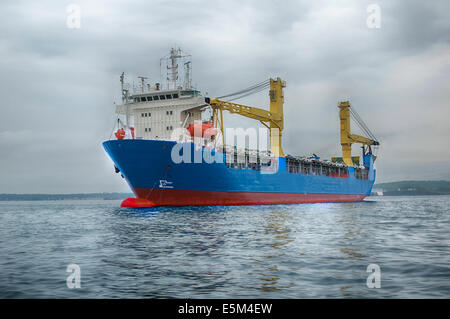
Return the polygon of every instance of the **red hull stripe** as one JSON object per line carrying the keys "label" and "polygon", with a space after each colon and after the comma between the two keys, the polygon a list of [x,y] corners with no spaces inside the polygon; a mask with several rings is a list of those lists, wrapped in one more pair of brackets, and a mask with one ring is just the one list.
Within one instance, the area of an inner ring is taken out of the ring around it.
{"label": "red hull stripe", "polygon": [[258,205],[281,204],[315,203],[328,202],[350,202],[363,200],[368,195],[342,194],[314,194],[292,193],[241,192],[227,192],[205,191],[182,190],[168,189],[157,189],[137,188],[133,190],[138,198],[129,198],[123,201],[121,207],[143,207],[166,206],[204,206],[227,205]]}

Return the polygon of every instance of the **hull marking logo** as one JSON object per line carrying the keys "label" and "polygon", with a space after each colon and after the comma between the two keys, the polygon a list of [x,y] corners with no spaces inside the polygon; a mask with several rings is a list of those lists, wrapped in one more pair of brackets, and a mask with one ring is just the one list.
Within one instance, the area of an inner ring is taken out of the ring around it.
{"label": "hull marking logo", "polygon": [[159,183],[159,188],[174,188],[174,186],[172,184],[174,183],[170,182],[166,181],[168,180],[160,180]]}

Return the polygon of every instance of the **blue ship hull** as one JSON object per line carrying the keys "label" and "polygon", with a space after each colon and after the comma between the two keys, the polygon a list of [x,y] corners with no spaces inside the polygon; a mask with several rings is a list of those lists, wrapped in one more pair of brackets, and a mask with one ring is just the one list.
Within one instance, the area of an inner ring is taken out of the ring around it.
{"label": "blue ship hull", "polygon": [[223,154],[204,148],[195,151],[195,145],[191,143],[177,144],[190,152],[191,163],[182,162],[176,164],[172,159],[172,149],[177,143],[173,141],[149,140],[112,140],[102,143],[105,149],[135,194],[137,198],[125,200],[121,205],[131,207],[209,205],[243,205],[266,204],[283,204],[325,202],[359,201],[369,195],[375,180],[376,171],[373,164],[373,155],[364,155],[364,162],[368,170],[367,179],[362,179],[355,176],[353,167],[348,167],[348,177],[339,177],[288,172],[286,164],[286,158],[282,157],[277,158],[270,168],[265,170],[259,170],[248,168],[233,168],[221,161],[209,163],[208,158],[215,157],[224,159]]}

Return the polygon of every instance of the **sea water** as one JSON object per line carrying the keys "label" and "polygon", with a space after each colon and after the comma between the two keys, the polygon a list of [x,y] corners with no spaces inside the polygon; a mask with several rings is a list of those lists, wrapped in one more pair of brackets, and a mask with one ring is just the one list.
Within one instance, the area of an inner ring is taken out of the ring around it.
{"label": "sea water", "polygon": [[450,196],[419,197],[371,197],[361,202],[288,205],[213,207],[164,207],[145,209],[120,209],[120,201],[44,201],[0,202],[0,298],[347,298],[450,298]]}

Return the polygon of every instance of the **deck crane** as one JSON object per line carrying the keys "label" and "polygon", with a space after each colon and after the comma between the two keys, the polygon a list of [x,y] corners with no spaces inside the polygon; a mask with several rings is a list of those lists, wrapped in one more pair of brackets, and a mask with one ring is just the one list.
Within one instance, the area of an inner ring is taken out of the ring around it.
{"label": "deck crane", "polygon": [[[284,128],[283,109],[284,98],[283,89],[287,84],[279,78],[275,79],[270,79],[270,88],[269,92],[270,102],[270,111],[261,108],[253,107],[217,99],[205,98],[205,102],[210,105],[213,111],[213,124],[219,124],[222,133],[223,145],[224,143],[223,116],[223,111],[227,111],[231,113],[235,113],[246,117],[258,120],[269,129],[270,135],[270,142],[271,152],[276,156],[285,157],[282,148],[282,132]],[[241,97],[246,96],[246,90],[237,92]],[[255,87],[265,88],[265,85],[260,85]]]}
{"label": "deck crane", "polygon": [[[338,106],[340,110],[339,112],[340,122],[340,135],[342,150],[342,158],[345,163],[349,166],[353,166],[353,163],[351,153],[353,143],[359,143],[363,144],[363,150],[366,145],[369,152],[372,152],[371,146],[377,146],[380,144],[364,122],[362,120],[358,114],[350,105],[350,101],[342,101]],[[350,119],[351,115],[358,125],[370,138],[354,134],[351,133],[350,124]]]}
{"label": "deck crane", "polygon": [[[218,98],[205,98],[205,102],[210,105],[213,111],[213,123],[215,127],[219,127],[222,134],[222,143],[224,144],[223,111],[234,113],[250,118],[258,120],[269,129],[270,135],[270,145],[272,153],[276,156],[285,157],[284,153],[282,149],[282,132],[284,128],[283,108],[284,100],[283,88],[286,88],[286,82],[281,80],[278,76],[277,80],[271,79],[267,82],[263,82],[246,89]],[[372,152],[371,146],[379,146],[378,141],[353,107],[351,107],[349,101],[343,101],[338,106],[340,110],[339,114],[340,120],[340,135],[342,150],[342,160],[349,166],[354,166],[351,154],[352,144],[357,143],[363,144],[363,148],[366,147],[368,152]],[[264,109],[222,100],[219,98],[229,97],[233,96],[236,100],[268,87],[270,87],[269,93],[270,101],[270,111]],[[350,122],[351,117],[355,120],[357,125],[366,133],[367,137],[351,133]],[[336,157],[331,159],[336,162]]]}

